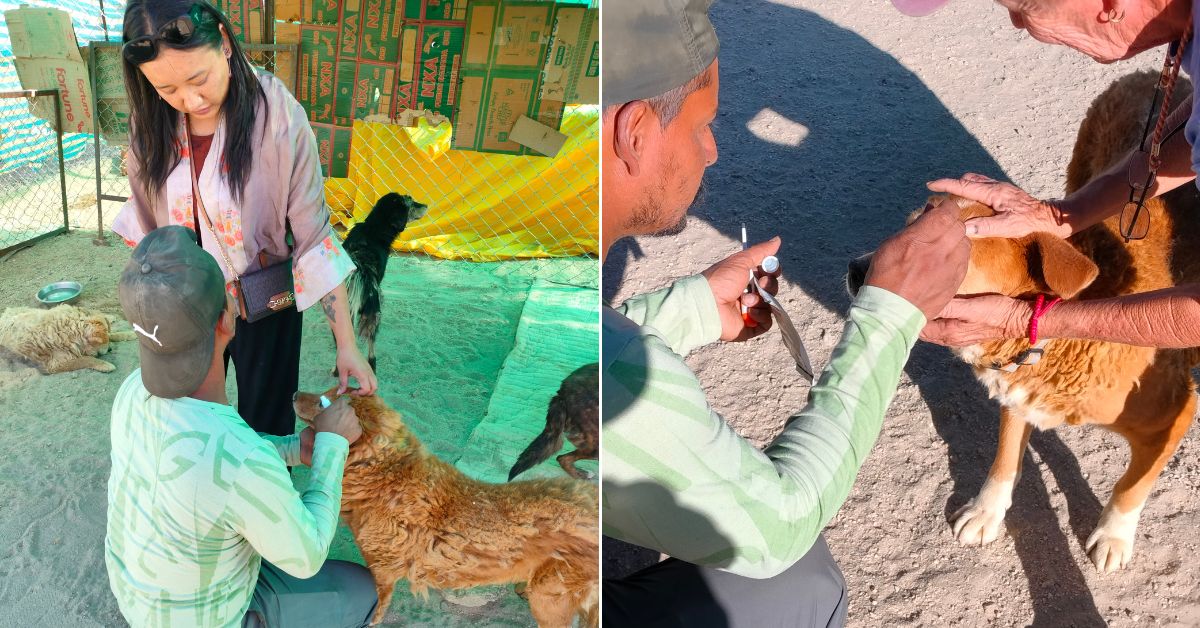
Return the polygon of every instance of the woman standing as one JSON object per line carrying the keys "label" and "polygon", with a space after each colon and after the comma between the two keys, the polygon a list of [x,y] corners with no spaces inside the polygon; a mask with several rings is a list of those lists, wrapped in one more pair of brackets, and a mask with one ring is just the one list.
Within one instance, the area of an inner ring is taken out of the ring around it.
{"label": "woman standing", "polygon": [[234,293],[238,277],[290,261],[296,304],[251,323],[241,317],[226,356],[235,362],[239,413],[254,430],[279,436],[295,432],[291,396],[297,389],[302,326],[301,312],[319,301],[333,331],[337,347],[336,365],[344,388],[350,375],[358,379],[361,394],[373,394],[377,387],[375,376],[356,344],[343,281],[355,268],[331,230],[315,138],[302,107],[275,76],[254,69],[233,37],[228,19],[204,0],[132,0],[125,11],[122,55],[130,107],[131,149],[128,169],[132,195],[112,227],[132,246],[153,229],[170,224],[193,228],[203,248],[217,259]]}

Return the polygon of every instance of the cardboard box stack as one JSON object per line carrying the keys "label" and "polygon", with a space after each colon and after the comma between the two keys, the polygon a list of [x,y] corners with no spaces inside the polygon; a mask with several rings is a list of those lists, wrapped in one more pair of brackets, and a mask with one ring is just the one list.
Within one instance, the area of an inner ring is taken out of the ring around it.
{"label": "cardboard box stack", "polygon": [[102,137],[111,142],[124,144],[128,142],[129,107],[124,84],[123,65],[119,47],[115,46],[96,47],[97,54],[94,67],[88,69],[95,73],[96,97],[95,101]]}
{"label": "cardboard box stack", "polygon": [[[23,89],[61,89],[63,133],[93,133],[92,96],[88,70],[79,50],[69,13],[58,9],[23,7],[5,11],[4,16],[9,32],[15,67]],[[53,98],[37,98],[30,106],[30,114],[54,124],[56,117]]]}
{"label": "cardboard box stack", "polygon": [[461,67],[466,28],[467,0],[400,0],[403,4],[406,37],[403,43],[401,65],[402,79],[407,79],[412,98],[402,104],[408,109],[429,110],[452,120],[458,104],[459,76]]}
{"label": "cardboard box stack", "polygon": [[453,118],[455,148],[505,154],[554,156],[567,139],[558,131],[566,104],[599,104],[599,30],[597,6],[587,0],[560,0],[556,2],[524,0],[470,0],[467,11],[467,31],[459,103]]}
{"label": "cardboard box stack", "polygon": [[276,0],[276,16],[280,21],[275,26],[276,43],[299,43],[300,63],[294,93],[307,112],[317,134],[323,164],[329,177],[344,177],[348,175],[349,147],[353,120],[373,115],[393,116],[399,61],[402,20],[397,11],[396,0]]}
{"label": "cardboard box stack", "polygon": [[546,56],[541,97],[545,100],[556,100],[572,104],[599,104],[599,10],[588,5],[576,5],[572,6],[560,4],[557,9],[551,47]]}
{"label": "cardboard box stack", "polygon": [[554,23],[555,3],[535,3],[505,0],[472,0],[468,7],[468,34],[465,50],[460,106],[454,119],[454,148],[521,155],[530,153],[528,147],[514,141],[510,133],[523,115],[556,131],[561,122],[563,102],[542,100],[540,90],[542,70]]}
{"label": "cardboard box stack", "polygon": [[[598,9],[587,0],[275,0],[275,42],[299,44],[300,64],[294,93],[306,109],[323,148],[323,163],[331,177],[347,176],[348,164],[338,160],[349,153],[349,132],[355,119],[385,117],[395,120],[406,110],[429,110],[455,123],[454,148],[512,154],[552,154],[557,150],[554,140],[565,103],[598,103]],[[528,118],[514,138],[513,129],[521,117]]]}
{"label": "cardboard box stack", "polygon": [[268,42],[267,35],[267,13],[263,0],[215,0],[214,5],[225,14],[233,27],[233,34],[240,42],[258,44]]}

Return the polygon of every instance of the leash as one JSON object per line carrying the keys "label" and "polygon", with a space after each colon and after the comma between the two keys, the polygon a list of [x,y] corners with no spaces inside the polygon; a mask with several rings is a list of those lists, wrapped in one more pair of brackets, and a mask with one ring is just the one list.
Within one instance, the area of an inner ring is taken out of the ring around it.
{"label": "leash", "polygon": [[[1130,190],[1127,202],[1122,208],[1119,226],[1121,235],[1126,243],[1144,238],[1149,232],[1149,215],[1144,215],[1145,223],[1141,222],[1147,194],[1161,164],[1161,145],[1185,126],[1186,120],[1164,136],[1166,120],[1169,115],[1173,92],[1181,66],[1184,50],[1192,35],[1193,25],[1190,20],[1182,36],[1170,44],[1148,113],[1141,140],[1135,150],[1139,153],[1146,152],[1143,147],[1150,132],[1152,120],[1154,129],[1147,158],[1147,169],[1144,183],[1137,182],[1133,170],[1138,161],[1131,161],[1127,175]],[[1157,119],[1155,122],[1155,109],[1158,105]]]}

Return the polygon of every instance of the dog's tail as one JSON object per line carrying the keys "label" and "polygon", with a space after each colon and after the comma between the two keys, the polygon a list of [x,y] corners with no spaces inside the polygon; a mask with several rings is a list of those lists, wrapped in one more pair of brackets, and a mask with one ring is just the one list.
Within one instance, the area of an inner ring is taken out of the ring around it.
{"label": "dog's tail", "polygon": [[519,456],[509,473],[508,480],[512,480],[518,475],[547,459],[562,447],[563,441],[563,433],[568,416],[567,401],[560,395],[556,395],[550,402],[547,414],[546,427]]}

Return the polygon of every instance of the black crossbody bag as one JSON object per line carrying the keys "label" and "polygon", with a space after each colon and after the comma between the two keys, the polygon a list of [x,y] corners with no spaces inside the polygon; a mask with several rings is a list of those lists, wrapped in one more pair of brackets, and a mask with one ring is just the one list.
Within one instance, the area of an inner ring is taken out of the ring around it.
{"label": "black crossbody bag", "polygon": [[[192,181],[194,221],[197,213],[203,216],[204,221],[222,254],[233,280],[240,317],[251,324],[279,311],[295,307],[295,297],[291,259],[269,266],[265,265],[266,256],[260,251],[258,258],[261,269],[238,276],[221,240],[217,235],[205,208],[199,191],[194,161],[189,166]],[[202,246],[198,227],[197,229],[197,243]]]}

